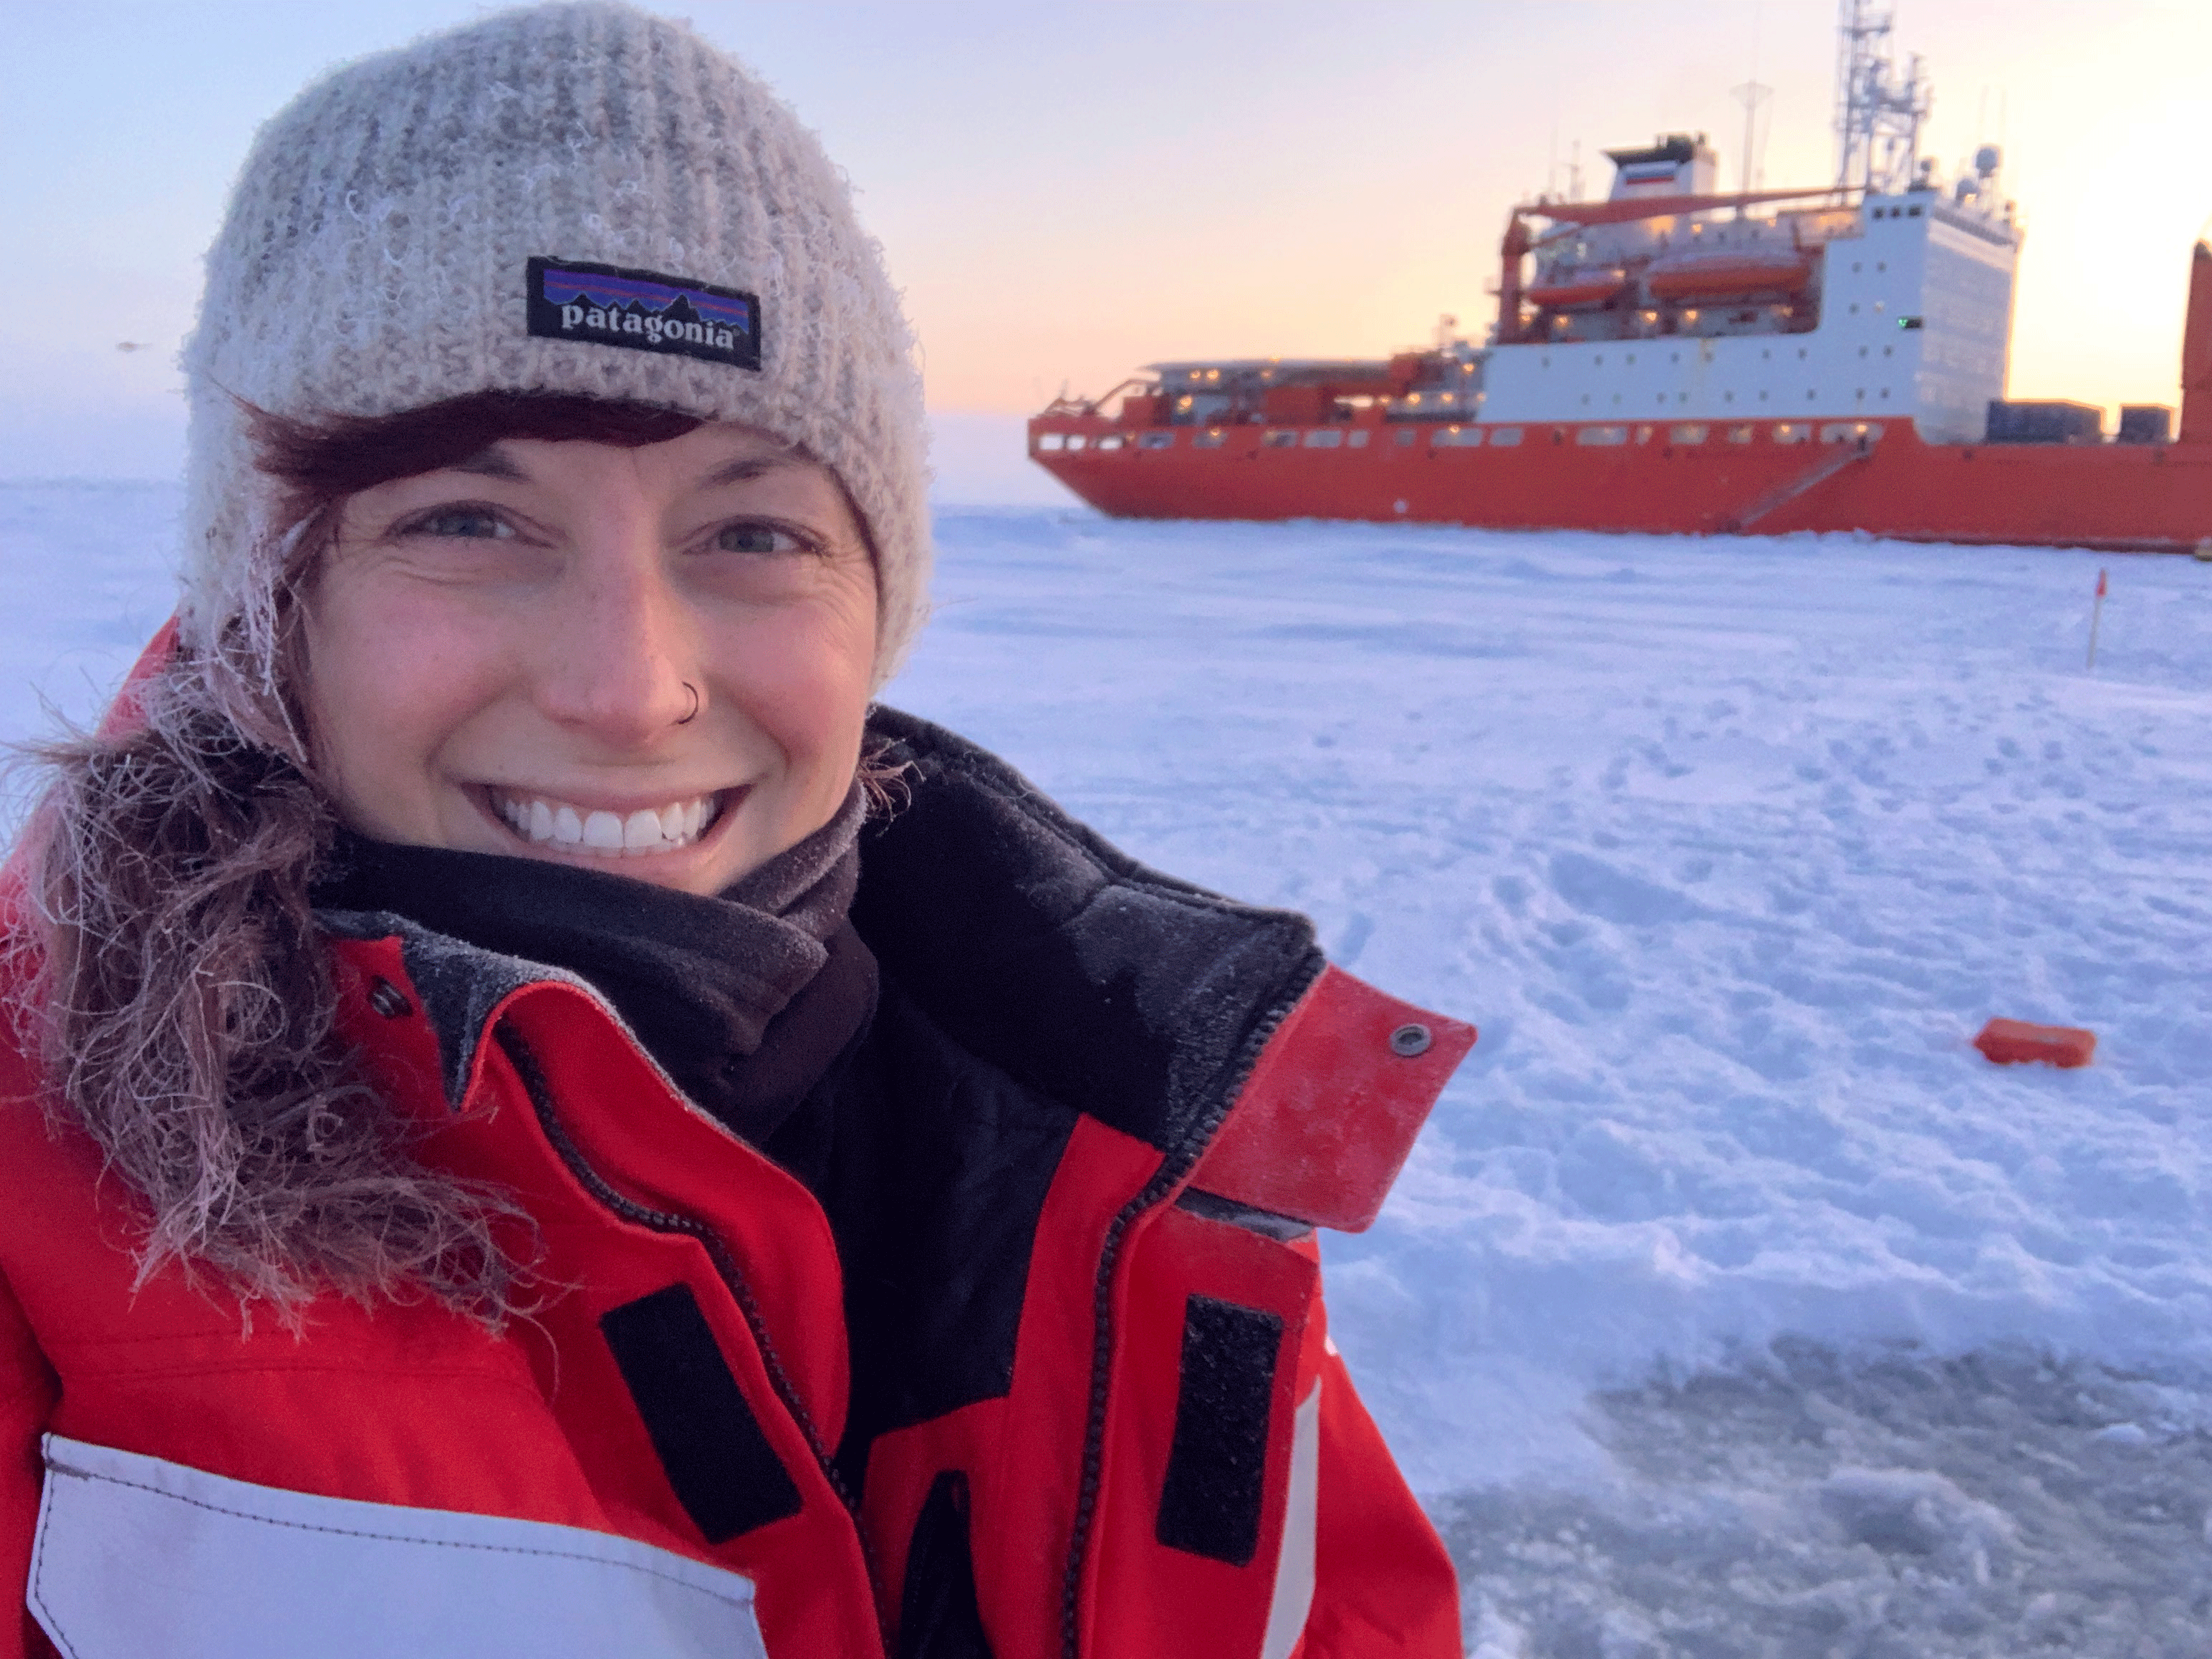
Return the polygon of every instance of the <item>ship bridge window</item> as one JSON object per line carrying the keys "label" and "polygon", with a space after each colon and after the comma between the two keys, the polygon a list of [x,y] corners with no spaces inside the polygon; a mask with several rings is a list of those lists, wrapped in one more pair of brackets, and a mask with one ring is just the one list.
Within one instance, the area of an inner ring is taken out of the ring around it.
{"label": "ship bridge window", "polygon": [[1175,440],[1175,434],[1166,431],[1155,431],[1141,434],[1137,441],[1140,448],[1150,450],[1165,449],[1172,447]]}
{"label": "ship bridge window", "polygon": [[1225,441],[1225,433],[1218,428],[1210,428],[1194,434],[1193,447],[1210,448],[1222,447]]}
{"label": "ship bridge window", "polygon": [[1059,452],[1066,447],[1066,434],[1055,432],[1048,432],[1038,435],[1036,447],[1041,452]]}
{"label": "ship bridge window", "polygon": [[1411,447],[1415,441],[1417,434],[1411,428],[1401,428],[1396,434],[1395,442],[1401,447]]}
{"label": "ship bridge window", "polygon": [[1328,428],[1317,428],[1305,432],[1303,447],[1314,449],[1339,447],[1342,445],[1345,434],[1340,429]]}
{"label": "ship bridge window", "polygon": [[1810,435],[1810,428],[1804,423],[1790,422],[1778,422],[1772,431],[1773,441],[1778,444],[1794,445],[1806,442]]}
{"label": "ship bridge window", "polygon": [[1073,434],[1067,436],[1066,447],[1068,451],[1078,451],[1085,449],[1088,444],[1086,434]]}
{"label": "ship bridge window", "polygon": [[1845,443],[1861,441],[1870,442],[1879,441],[1884,429],[1879,422],[1836,422],[1824,424],[1820,430],[1820,441],[1824,443]]}
{"label": "ship bridge window", "polygon": [[1698,445],[1705,442],[1708,435],[1708,428],[1705,423],[1676,423],[1669,428],[1668,439],[1670,443],[1681,446]]}
{"label": "ship bridge window", "polygon": [[1586,447],[1611,447],[1626,444],[1628,438],[1628,428],[1622,425],[1593,425],[1578,428],[1574,439],[1577,445]]}
{"label": "ship bridge window", "polygon": [[1519,447],[1522,441],[1522,428],[1517,426],[1499,426],[1490,429],[1489,442],[1492,447]]}
{"label": "ship bridge window", "polygon": [[1124,440],[1120,434],[1111,434],[1101,437],[1097,447],[1102,451],[1117,451],[1123,447]]}
{"label": "ship bridge window", "polygon": [[1754,441],[1755,429],[1751,424],[1735,424],[1729,428],[1727,434],[1727,441],[1732,444],[1747,445]]}
{"label": "ship bridge window", "polygon": [[1452,425],[1437,429],[1431,433],[1431,442],[1432,447],[1478,447],[1483,441],[1483,433],[1480,427]]}
{"label": "ship bridge window", "polygon": [[1370,441],[1370,432],[1363,428],[1351,431],[1347,437],[1348,447],[1354,448],[1364,448]]}
{"label": "ship bridge window", "polygon": [[1295,447],[1300,439],[1297,431],[1284,429],[1270,429],[1263,434],[1263,445],[1271,447]]}

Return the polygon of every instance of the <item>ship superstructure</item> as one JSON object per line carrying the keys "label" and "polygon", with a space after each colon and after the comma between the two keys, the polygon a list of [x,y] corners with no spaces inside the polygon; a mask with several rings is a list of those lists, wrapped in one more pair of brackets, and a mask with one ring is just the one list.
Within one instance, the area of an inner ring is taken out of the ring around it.
{"label": "ship superstructure", "polygon": [[[2020,228],[1998,185],[1999,154],[1987,147],[1953,191],[1937,191],[1926,174],[1896,193],[1862,189],[1839,204],[1825,187],[1813,203],[1729,201],[1711,190],[1712,155],[1700,136],[1671,135],[1648,149],[1609,151],[1616,169],[1613,193],[1601,204],[1532,204],[1508,231],[1499,321],[1483,366],[1484,418],[1491,421],[1914,419],[1925,441],[1980,441],[1990,402],[2003,398]],[[1534,274],[1517,283],[1522,241]],[[1519,229],[1530,218],[1549,222],[1538,235]]]}
{"label": "ship superstructure", "polygon": [[1855,528],[1948,539],[2189,547],[2212,536],[2212,272],[2199,246],[2184,362],[2185,404],[2179,441],[2169,442],[2169,410],[2124,410],[2118,444],[2102,444],[2081,405],[2010,405],[2005,399],[2014,274],[2023,234],[1995,146],[1984,146],[1946,187],[1916,149],[1929,95],[1917,58],[1900,75],[1887,58],[1887,23],[1846,0],[1839,27],[1837,179],[1802,189],[1723,191],[1717,155],[1702,134],[1664,134],[1648,146],[1613,149],[1609,193],[1595,202],[1542,199],[1513,208],[1501,246],[1497,322],[1484,343],[1454,338],[1376,360],[1213,360],[1158,363],[1101,399],[1060,400],[1030,422],[1032,455],[1086,499],[1109,512],[1139,515],[1439,519],[1471,523],[1703,531]]}

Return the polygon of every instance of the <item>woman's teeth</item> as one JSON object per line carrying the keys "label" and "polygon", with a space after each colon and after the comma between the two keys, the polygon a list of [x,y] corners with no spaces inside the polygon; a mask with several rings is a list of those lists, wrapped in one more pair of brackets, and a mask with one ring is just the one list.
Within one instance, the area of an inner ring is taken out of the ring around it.
{"label": "woman's teeth", "polygon": [[492,800],[497,811],[519,837],[534,845],[550,845],[564,851],[603,857],[642,856],[676,850],[696,842],[718,816],[717,796],[707,795],[623,815],[609,811],[580,808],[559,800],[493,793]]}

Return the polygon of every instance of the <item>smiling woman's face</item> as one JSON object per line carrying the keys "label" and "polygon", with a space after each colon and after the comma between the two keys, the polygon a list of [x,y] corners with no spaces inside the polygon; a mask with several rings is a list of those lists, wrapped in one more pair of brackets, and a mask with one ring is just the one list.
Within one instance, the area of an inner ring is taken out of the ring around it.
{"label": "smiling woman's face", "polygon": [[714,893],[827,823],[844,800],[857,766],[876,647],[876,583],[866,539],[833,475],[760,432],[709,424],[674,440],[630,449],[587,441],[504,441],[452,467],[376,486],[349,497],[307,597],[307,708],[318,762],[349,827],[379,840],[580,863],[696,894]]}

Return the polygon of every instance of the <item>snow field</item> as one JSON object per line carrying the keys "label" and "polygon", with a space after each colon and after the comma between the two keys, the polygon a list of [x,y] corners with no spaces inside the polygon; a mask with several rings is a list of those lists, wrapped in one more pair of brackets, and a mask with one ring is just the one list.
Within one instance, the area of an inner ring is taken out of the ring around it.
{"label": "snow field", "polygon": [[[1244,898],[1307,910],[1340,964],[1483,1030],[1373,1231],[1326,1238],[1334,1337],[1462,1563],[1472,1651],[1518,1656],[2154,1654],[2201,1652],[2212,1624],[2212,1090],[2203,964],[2212,927],[2212,570],[2187,561],[1820,538],[1732,542],[1370,526],[1113,523],[1079,511],[942,510],[937,617],[889,699],[983,740],[1139,857]],[[173,489],[0,487],[0,736],[42,728],[33,686],[84,717],[168,608]],[[2101,1047],[2086,1071],[1990,1067],[1967,1044],[1990,1014],[2091,1026]],[[2098,565],[2112,574],[2096,673],[2081,664]]]}
{"label": "snow field", "polygon": [[[1578,1462],[1583,1449],[1555,1435],[1549,1381],[1624,1382],[1662,1355],[1687,1364],[1783,1334],[1920,1340],[1946,1350],[2022,1337],[2120,1362],[2212,1356],[2204,1072],[2212,1046],[2198,969],[2212,908],[2202,838],[2212,825],[2211,572],[2186,561],[2121,560],[2096,678],[2080,665],[2096,560],[2067,552],[1930,549],[1838,538],[1739,543],[1334,526],[1118,525],[1079,516],[950,515],[933,629],[892,697],[981,736],[1139,855],[1244,896],[1308,909],[1343,965],[1481,1024],[1484,1033],[1375,1234],[1330,1243],[1340,1342],[1394,1361],[1367,1383],[1431,1490]],[[2088,1071],[1990,1067],[1967,1045],[1984,1018],[1995,1013],[2093,1026],[2104,1044]],[[1500,1411],[1534,1375],[1547,1390],[1501,1433]]]}

